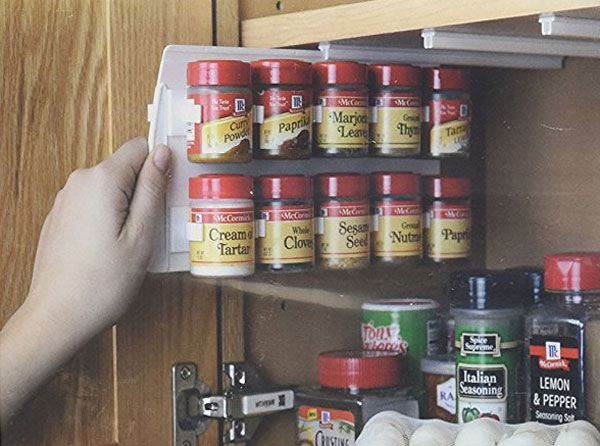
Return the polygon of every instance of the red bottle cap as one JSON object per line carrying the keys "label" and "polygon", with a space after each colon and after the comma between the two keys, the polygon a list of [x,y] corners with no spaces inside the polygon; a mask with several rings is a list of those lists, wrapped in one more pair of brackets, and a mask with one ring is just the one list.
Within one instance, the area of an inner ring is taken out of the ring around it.
{"label": "red bottle cap", "polygon": [[233,175],[223,174],[219,175],[213,174],[207,174],[189,178],[189,195],[190,199],[245,199],[252,198],[253,194],[253,182],[252,177],[240,175]]}
{"label": "red bottle cap", "polygon": [[600,290],[600,253],[568,253],[564,254],[546,255],[544,261],[544,277],[545,289],[549,291],[583,291]]}
{"label": "red bottle cap", "polygon": [[331,62],[321,62],[313,65],[313,76],[314,82],[318,85],[336,84],[349,85],[360,84],[367,85],[367,66],[360,63],[349,61],[333,61]]}
{"label": "red bottle cap", "polygon": [[471,183],[469,179],[452,177],[431,177],[427,179],[427,196],[435,198],[461,198],[470,196],[471,192]]}
{"label": "red bottle cap", "polygon": [[250,68],[250,64],[235,60],[200,60],[188,63],[187,72],[187,84],[192,86],[197,85],[226,86],[249,86],[251,81]]}
{"label": "red bottle cap", "polygon": [[388,86],[421,87],[421,72],[419,68],[407,65],[391,64],[373,64],[368,67],[369,77],[370,84],[374,86]]}
{"label": "red bottle cap", "polygon": [[273,59],[271,60],[262,60],[251,62],[252,78],[253,83],[259,85],[278,84],[295,85],[310,85],[312,81],[311,63],[298,60],[288,60],[284,59],[280,60]]}
{"label": "red bottle cap", "polygon": [[426,81],[425,84],[428,88],[436,90],[454,90],[469,91],[470,83],[470,76],[468,71],[462,69],[452,68],[430,68],[425,71],[425,77]]}
{"label": "red bottle cap", "polygon": [[337,351],[320,353],[318,361],[318,382],[322,387],[340,389],[369,389],[394,387],[400,385],[401,373],[401,365],[400,356],[397,352],[385,351],[374,351],[365,350],[361,351]]}
{"label": "red bottle cap", "polygon": [[368,190],[368,177],[357,173],[334,173],[332,174],[321,174],[316,177],[316,192],[319,196],[332,198],[341,197],[366,197]]}
{"label": "red bottle cap", "polygon": [[298,175],[273,175],[271,176],[262,176],[257,179],[257,194],[266,199],[301,199],[312,198],[313,193],[312,180],[310,177]]}
{"label": "red bottle cap", "polygon": [[371,192],[375,195],[420,195],[421,191],[420,176],[412,173],[394,172],[375,172],[371,174]]}

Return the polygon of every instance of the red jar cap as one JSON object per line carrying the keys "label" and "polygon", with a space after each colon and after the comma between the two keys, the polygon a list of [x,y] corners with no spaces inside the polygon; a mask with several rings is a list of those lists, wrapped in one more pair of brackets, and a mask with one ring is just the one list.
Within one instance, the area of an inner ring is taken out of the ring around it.
{"label": "red jar cap", "polygon": [[421,87],[421,73],[419,68],[407,65],[391,64],[372,64],[368,68],[370,84],[377,86],[396,86],[417,87]]}
{"label": "red jar cap", "polygon": [[300,60],[273,59],[269,60],[262,60],[251,62],[252,78],[253,84],[262,85],[274,84],[297,85],[310,85],[312,82],[312,77],[311,64]]}
{"label": "red jar cap", "polygon": [[323,387],[341,389],[369,389],[394,387],[400,385],[401,367],[400,355],[396,352],[386,351],[375,351],[363,350],[361,351],[337,351],[320,353],[318,361],[318,382]]}
{"label": "red jar cap", "polygon": [[252,177],[240,175],[233,175],[223,174],[219,175],[213,174],[207,174],[189,178],[189,195],[190,199],[245,199],[252,198],[253,194],[253,182]]}
{"label": "red jar cap", "polygon": [[271,175],[269,176],[262,176],[257,179],[257,185],[258,193],[262,198],[271,199],[301,199],[312,198],[313,193],[312,180],[310,177],[298,175]]}
{"label": "red jar cap", "polygon": [[314,81],[317,85],[338,84],[347,85],[362,84],[367,85],[367,66],[363,64],[351,61],[332,61],[330,62],[321,62],[313,65],[313,71]]}
{"label": "red jar cap", "polygon": [[581,291],[600,290],[600,253],[568,253],[564,254],[547,255],[544,260],[544,277],[545,289],[549,291]]}
{"label": "red jar cap", "polygon": [[249,64],[241,61],[233,60],[201,60],[188,63],[187,72],[187,85],[234,86],[249,86],[251,81],[250,68]]}
{"label": "red jar cap", "polygon": [[420,179],[419,175],[411,173],[395,172],[376,172],[371,174],[371,193],[378,195],[420,195],[421,191]]}
{"label": "red jar cap", "polygon": [[471,196],[471,184],[470,179],[453,177],[432,177],[427,179],[427,196],[435,198],[458,198]]}
{"label": "red jar cap", "polygon": [[468,71],[462,69],[452,68],[430,68],[426,70],[425,75],[426,80],[425,84],[428,88],[436,90],[454,90],[469,91],[470,85],[470,76]]}
{"label": "red jar cap", "polygon": [[341,197],[363,197],[367,195],[368,191],[368,177],[357,173],[334,173],[332,174],[321,174],[316,177],[316,192],[319,196],[332,198]]}

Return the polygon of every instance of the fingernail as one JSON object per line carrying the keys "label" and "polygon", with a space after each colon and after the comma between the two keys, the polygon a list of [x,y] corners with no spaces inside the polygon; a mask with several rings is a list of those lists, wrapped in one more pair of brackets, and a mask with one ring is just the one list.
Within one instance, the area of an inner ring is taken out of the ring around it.
{"label": "fingernail", "polygon": [[171,164],[171,154],[170,150],[167,146],[159,145],[155,147],[153,155],[153,162],[156,167],[162,172],[166,175],[168,175]]}

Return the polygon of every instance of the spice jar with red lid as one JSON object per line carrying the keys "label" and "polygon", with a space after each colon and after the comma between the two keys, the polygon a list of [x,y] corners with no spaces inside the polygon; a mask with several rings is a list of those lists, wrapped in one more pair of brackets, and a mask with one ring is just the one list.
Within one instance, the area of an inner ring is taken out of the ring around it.
{"label": "spice jar with red lid", "polygon": [[440,176],[427,178],[426,182],[425,237],[426,246],[425,253],[427,258],[436,263],[464,261],[469,259],[471,251],[471,235],[472,229],[470,197],[471,193],[471,183],[469,179],[453,177]]}
{"label": "spice jar with red lid", "polygon": [[378,413],[390,410],[414,417],[418,417],[419,410],[418,403],[410,394],[407,388],[401,388],[401,362],[399,354],[395,352],[361,350],[363,351],[336,351],[321,353],[318,360],[318,380],[320,388],[302,389],[296,393],[298,445],[339,445],[352,446],[368,420]]}
{"label": "spice jar with red lid", "polygon": [[425,155],[433,157],[468,157],[471,143],[471,119],[470,76],[467,70],[455,68],[430,68],[425,71],[425,107],[423,145]]}
{"label": "spice jar with red lid", "polygon": [[313,64],[313,76],[315,88],[314,101],[315,106],[314,145],[315,156],[332,157],[353,157],[366,156],[368,152],[369,137],[368,132],[368,87],[367,66],[356,62],[348,61],[329,61]]}
{"label": "spice jar with red lid", "polygon": [[201,106],[199,122],[187,122],[187,152],[189,161],[201,163],[239,163],[252,161],[252,93],[250,89],[251,77],[250,64],[234,60],[199,60],[188,64],[187,71],[188,99]]}
{"label": "spice jar with red lid", "polygon": [[369,66],[370,104],[372,108],[370,129],[370,153],[375,156],[392,157],[403,157],[419,155],[421,148],[421,73],[419,68],[407,65],[385,64],[375,64]]}
{"label": "spice jar with red lid", "polygon": [[311,64],[300,60],[282,60],[260,60],[251,63],[256,116],[254,118],[254,156],[258,158],[279,159],[307,159],[311,157],[312,140],[312,77]]}
{"label": "spice jar with red lid", "polygon": [[261,269],[279,272],[289,272],[302,271],[312,268],[314,261],[314,243],[313,216],[314,212],[312,178],[299,175],[271,175],[259,177],[256,181],[257,200],[256,205],[257,237],[257,266]]}
{"label": "spice jar with red lid", "polygon": [[317,260],[319,266],[325,269],[354,269],[368,267],[370,258],[370,230],[369,203],[367,198],[368,188],[368,177],[355,173],[331,173],[318,175],[315,179],[316,210],[315,229],[316,238]]}

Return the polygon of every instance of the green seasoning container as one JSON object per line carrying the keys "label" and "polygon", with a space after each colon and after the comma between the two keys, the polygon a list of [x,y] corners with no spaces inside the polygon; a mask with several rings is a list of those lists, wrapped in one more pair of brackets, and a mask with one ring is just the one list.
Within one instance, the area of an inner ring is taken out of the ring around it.
{"label": "green seasoning container", "polygon": [[403,374],[405,378],[403,385],[416,387],[417,391],[423,391],[423,377],[420,370],[421,358],[439,353],[439,349],[441,330],[441,323],[439,313],[439,304],[433,300],[423,299],[393,299],[368,302],[362,305],[363,313],[362,334],[363,348],[367,350],[382,350],[399,352],[403,357]]}
{"label": "green seasoning container", "polygon": [[489,271],[461,273],[451,278],[451,291],[453,300],[451,310],[455,318],[455,350],[457,393],[457,419],[460,424],[486,417],[509,423],[519,422],[516,394],[518,387],[517,371],[520,370],[521,352],[522,322],[523,310],[519,304],[518,293],[506,273]]}

